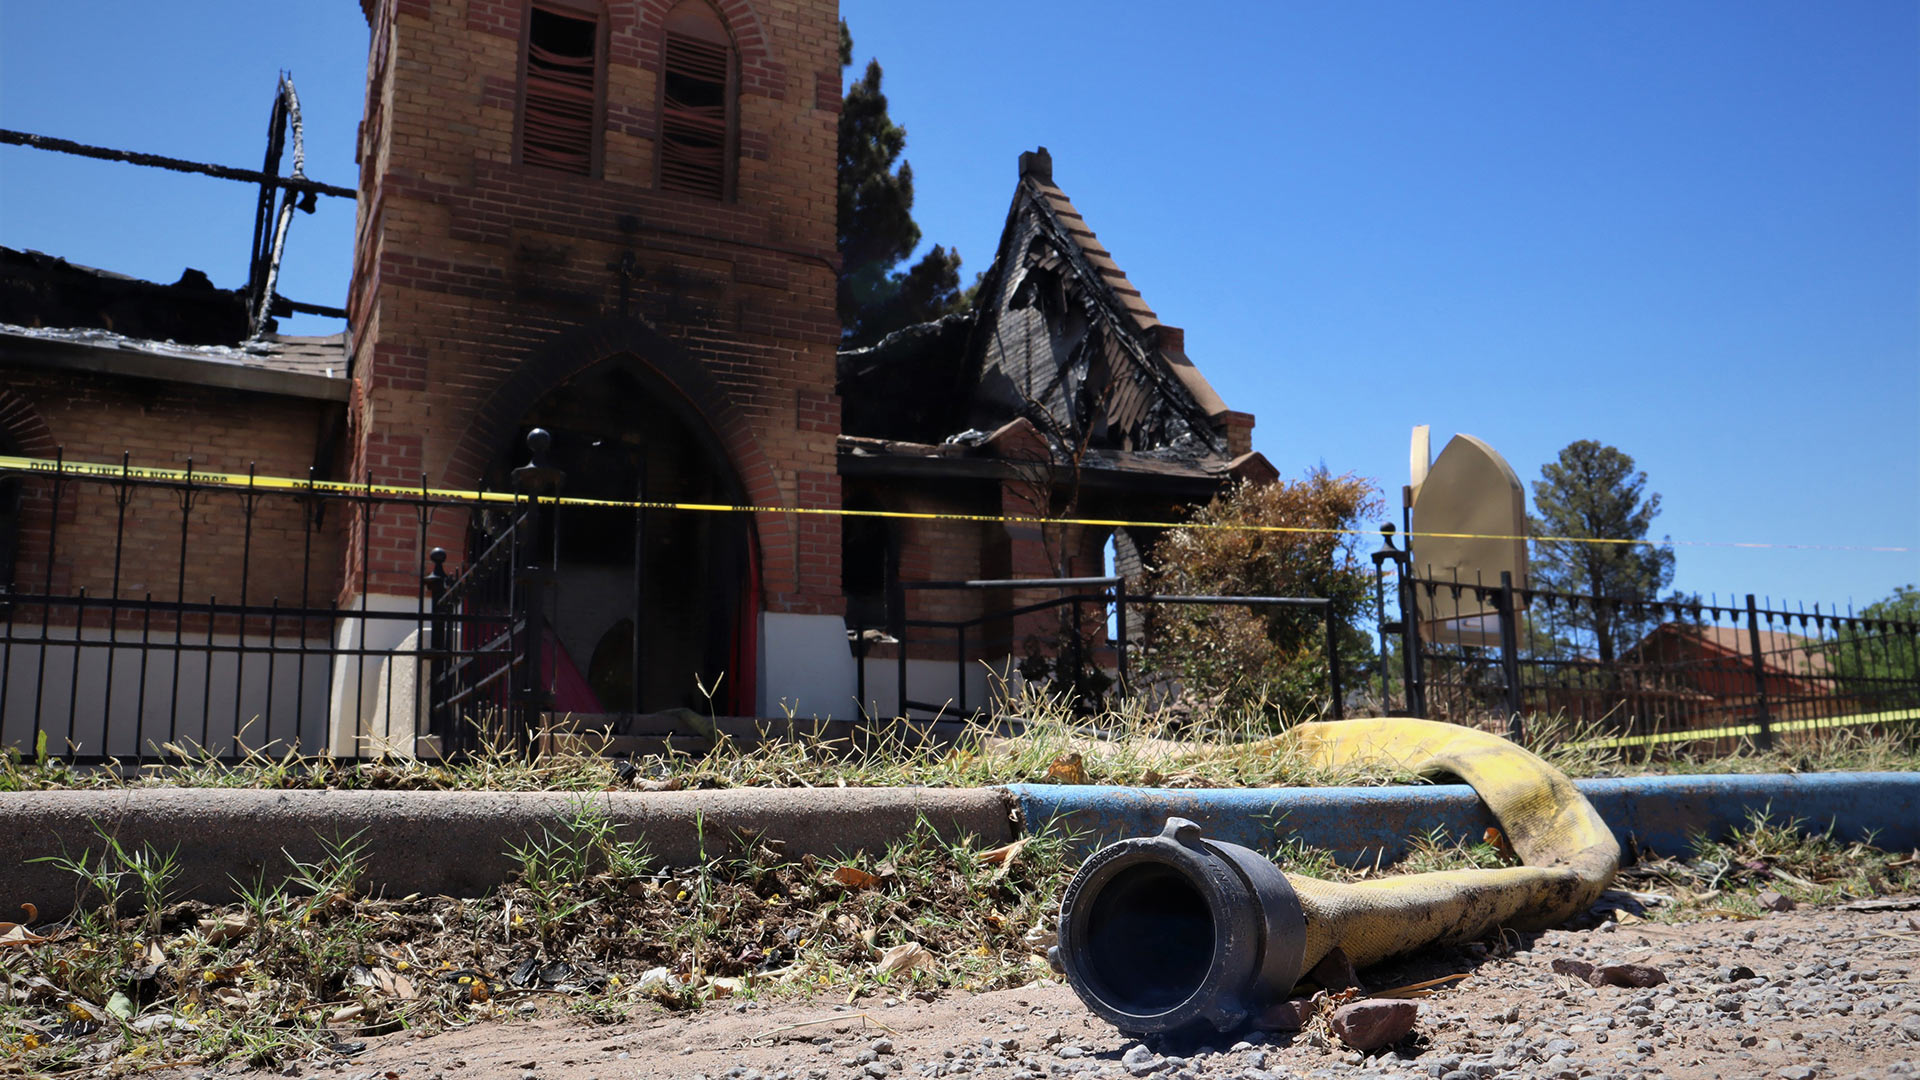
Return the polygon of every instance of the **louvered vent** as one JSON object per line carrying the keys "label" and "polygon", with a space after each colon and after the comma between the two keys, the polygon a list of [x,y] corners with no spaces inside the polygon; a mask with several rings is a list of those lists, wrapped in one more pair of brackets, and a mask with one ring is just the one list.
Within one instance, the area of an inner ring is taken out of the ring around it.
{"label": "louvered vent", "polygon": [[661,125],[661,188],[719,199],[725,196],[728,134],[727,98],[730,54],[725,46],[670,32],[665,39],[665,94]]}
{"label": "louvered vent", "polygon": [[531,9],[522,136],[522,162],[583,175],[591,174],[595,125],[597,27],[594,21],[561,15],[536,6]]}

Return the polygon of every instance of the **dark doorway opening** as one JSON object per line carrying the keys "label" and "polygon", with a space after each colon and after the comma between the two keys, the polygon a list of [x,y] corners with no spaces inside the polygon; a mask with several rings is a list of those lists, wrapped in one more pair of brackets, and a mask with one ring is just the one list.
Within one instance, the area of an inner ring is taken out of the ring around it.
{"label": "dark doorway opening", "polygon": [[[575,714],[642,714],[686,707],[704,715],[752,715],[757,654],[758,578],[750,516],[739,512],[568,506],[557,511],[548,534],[556,580],[553,622],[555,710]],[[715,435],[688,402],[638,358],[618,355],[583,371],[533,404],[487,478],[495,489],[511,489],[511,470],[524,462],[525,433],[538,426],[553,436],[547,463],[565,472],[561,494],[576,498],[741,506],[744,493]]]}

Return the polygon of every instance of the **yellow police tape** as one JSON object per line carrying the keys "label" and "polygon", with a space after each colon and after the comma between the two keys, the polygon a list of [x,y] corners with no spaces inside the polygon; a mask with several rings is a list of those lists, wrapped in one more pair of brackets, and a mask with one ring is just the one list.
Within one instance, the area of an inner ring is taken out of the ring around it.
{"label": "yellow police tape", "polygon": [[[113,480],[149,480],[245,490],[335,494],[380,500],[436,500],[509,504],[524,499],[513,493],[335,481],[82,462],[0,455],[0,470]],[[635,500],[613,500],[563,496],[539,498],[540,504],[568,507],[738,513],[773,513],[996,524],[1077,525],[1116,528],[1180,528],[1214,531],[1360,536],[1378,535],[1376,529],[1067,517],[1032,516]],[[1633,539],[1439,532],[1415,532],[1402,534],[1411,538],[1515,540],[1656,547],[1717,547],[1910,553],[1913,547]]]}
{"label": "yellow police tape", "polygon": [[[1640,736],[1625,736],[1581,741],[1569,744],[1570,749],[1606,749],[1757,735],[1761,729],[1757,723],[1713,728],[1681,730]],[[1920,720],[1920,709],[1902,709],[1838,717],[1769,722],[1769,730],[1774,733],[1783,733]]]}

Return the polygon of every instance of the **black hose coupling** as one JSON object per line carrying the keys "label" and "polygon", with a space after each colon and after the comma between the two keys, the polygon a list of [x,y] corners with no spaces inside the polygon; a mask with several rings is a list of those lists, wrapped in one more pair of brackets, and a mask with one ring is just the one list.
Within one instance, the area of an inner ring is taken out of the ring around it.
{"label": "black hose coupling", "polygon": [[1168,1032],[1209,1024],[1221,1033],[1239,1028],[1268,1005],[1287,996],[1300,975],[1305,943],[1305,917],[1292,887],[1278,867],[1247,847],[1203,839],[1194,821],[1169,817],[1160,835],[1121,840],[1090,855],[1069,884],[1062,903],[1056,958],[1070,985],[1090,1009],[1129,1035]]}

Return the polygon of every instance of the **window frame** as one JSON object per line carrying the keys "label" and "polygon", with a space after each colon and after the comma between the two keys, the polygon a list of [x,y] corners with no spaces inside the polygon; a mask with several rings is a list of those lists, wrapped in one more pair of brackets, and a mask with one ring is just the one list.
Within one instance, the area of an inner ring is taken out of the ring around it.
{"label": "window frame", "polygon": [[[557,174],[598,179],[604,175],[604,166],[609,56],[609,20],[605,5],[599,0],[522,0],[512,155],[514,164]],[[588,170],[584,173],[528,160],[525,153],[526,112],[528,101],[528,80],[534,13],[538,9],[556,16],[592,22],[594,26],[594,98],[592,106]]]}
{"label": "window frame", "polygon": [[[737,202],[740,119],[741,53],[731,25],[721,11],[707,0],[680,0],[662,16],[659,32],[659,66],[655,102],[656,134],[653,158],[653,189],[663,194],[728,203]],[[666,146],[667,60],[669,38],[676,36],[671,27],[674,13],[684,6],[704,6],[726,38],[727,70],[724,88],[725,131],[722,148],[723,163],[720,192],[715,196],[664,187]]]}

